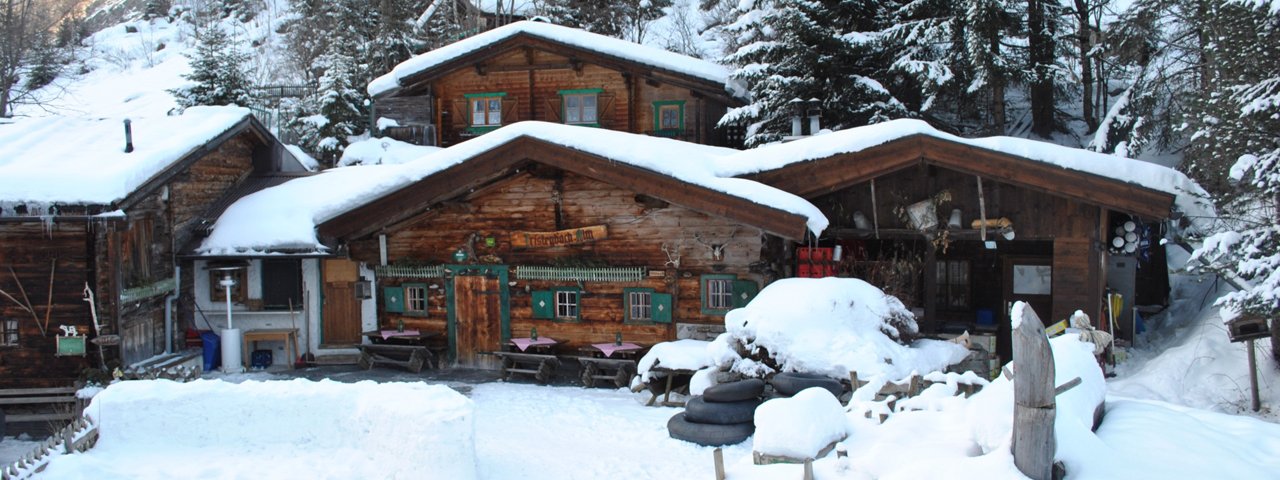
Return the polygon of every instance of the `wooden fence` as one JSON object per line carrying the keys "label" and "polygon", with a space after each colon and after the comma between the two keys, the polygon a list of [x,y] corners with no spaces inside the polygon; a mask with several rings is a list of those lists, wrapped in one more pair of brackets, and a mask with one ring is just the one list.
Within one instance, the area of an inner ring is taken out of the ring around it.
{"label": "wooden fence", "polygon": [[86,417],[80,417],[70,423],[40,444],[37,448],[11,464],[0,465],[0,480],[20,480],[30,478],[35,474],[41,472],[56,455],[85,452],[94,446],[98,439],[98,430],[96,425]]}

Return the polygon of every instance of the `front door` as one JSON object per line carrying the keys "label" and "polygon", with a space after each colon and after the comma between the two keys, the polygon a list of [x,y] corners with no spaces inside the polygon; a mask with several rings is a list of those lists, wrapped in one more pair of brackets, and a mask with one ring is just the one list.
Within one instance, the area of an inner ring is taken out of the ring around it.
{"label": "front door", "polygon": [[321,340],[324,345],[352,345],[361,343],[361,314],[360,303],[355,294],[355,284],[359,279],[357,263],[343,259],[325,259],[323,263],[323,295]]}
{"label": "front door", "polygon": [[497,351],[501,349],[502,333],[501,317],[502,313],[501,302],[502,284],[498,278],[488,275],[460,275],[454,277],[455,327],[456,362],[462,366],[497,369],[498,364],[493,356],[480,353]]}
{"label": "front door", "polygon": [[997,352],[1005,362],[1009,361],[1011,353],[1009,312],[1014,302],[1021,301],[1027,303],[1043,321],[1051,318],[1053,302],[1052,291],[1052,257],[1034,256],[1012,256],[1003,258],[1004,311],[1002,316],[1004,321],[1000,321]]}

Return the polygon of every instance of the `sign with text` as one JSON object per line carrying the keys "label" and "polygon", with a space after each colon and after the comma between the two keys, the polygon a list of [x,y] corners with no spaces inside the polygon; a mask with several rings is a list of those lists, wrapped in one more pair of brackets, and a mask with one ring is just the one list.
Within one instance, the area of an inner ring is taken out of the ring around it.
{"label": "sign with text", "polygon": [[593,242],[607,238],[607,229],[605,225],[597,225],[572,229],[549,232],[511,232],[511,247],[516,248],[534,248],[557,247]]}

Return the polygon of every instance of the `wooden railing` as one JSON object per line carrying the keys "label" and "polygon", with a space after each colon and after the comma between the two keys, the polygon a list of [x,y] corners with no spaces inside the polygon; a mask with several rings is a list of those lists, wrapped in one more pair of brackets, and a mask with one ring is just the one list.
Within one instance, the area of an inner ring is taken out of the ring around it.
{"label": "wooden railing", "polygon": [[582,281],[613,282],[637,282],[643,279],[646,272],[644,267],[615,267],[591,268],[537,266],[516,266],[515,278],[526,280]]}
{"label": "wooden railing", "polygon": [[95,445],[99,437],[98,427],[87,417],[80,417],[70,423],[40,444],[32,451],[11,464],[0,465],[0,480],[21,480],[30,478],[35,474],[41,472],[56,455],[86,452]]}

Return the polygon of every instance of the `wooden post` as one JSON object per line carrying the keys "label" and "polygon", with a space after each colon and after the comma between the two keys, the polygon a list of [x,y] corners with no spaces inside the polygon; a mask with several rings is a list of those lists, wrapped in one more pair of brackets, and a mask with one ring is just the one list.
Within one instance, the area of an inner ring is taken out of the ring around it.
{"label": "wooden post", "polygon": [[981,177],[976,175],[977,183],[977,189],[980,211],[980,238],[984,243],[986,240],[986,221],[985,200],[983,190]]}
{"label": "wooden post", "polygon": [[1251,397],[1251,403],[1252,411],[1257,412],[1260,410],[1260,399],[1258,385],[1258,379],[1256,357],[1254,346],[1254,339],[1250,339],[1246,342],[1248,354],[1248,365],[1250,377]]}
{"label": "wooden post", "polygon": [[804,470],[803,473],[803,480],[814,480],[813,465],[813,459],[809,458],[806,458],[803,465]]}
{"label": "wooden post", "polygon": [[1051,350],[1042,322],[1028,304],[1016,301],[1011,310],[1011,319],[1020,320],[1013,332],[1013,357],[1016,367],[1014,375],[1015,402],[1012,449],[1015,465],[1023,474],[1034,480],[1051,480],[1056,447],[1053,427],[1056,415],[1055,404],[1055,369]]}
{"label": "wooden post", "polygon": [[723,454],[722,449],[718,447],[713,452],[715,471],[715,476],[716,480],[725,480],[725,472],[723,462]]}

